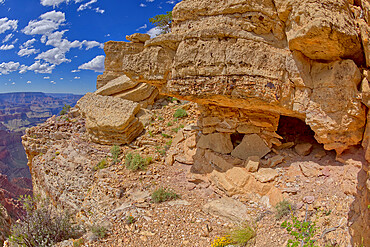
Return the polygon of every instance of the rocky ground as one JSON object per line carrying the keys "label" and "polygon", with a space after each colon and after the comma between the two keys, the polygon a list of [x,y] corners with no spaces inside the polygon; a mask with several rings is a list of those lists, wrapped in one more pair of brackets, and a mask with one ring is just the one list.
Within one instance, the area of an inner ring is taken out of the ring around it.
{"label": "rocky ground", "polygon": [[[215,237],[225,235],[237,222],[248,221],[255,229],[257,235],[253,241],[253,246],[285,246],[288,239],[292,238],[280,225],[285,220],[290,220],[289,214],[277,220],[274,198],[284,198],[294,205],[296,217],[301,221],[306,217],[317,222],[317,232],[314,239],[319,239],[320,246],[351,246],[349,228],[353,219],[349,217],[355,198],[358,175],[363,161],[360,149],[354,149],[339,157],[340,162],[336,161],[335,153],[326,151],[309,136],[301,139],[308,145],[309,149],[289,147],[271,152],[266,158],[279,157],[273,168],[267,164],[267,159],[261,161],[261,165],[258,172],[249,172],[249,176],[259,177],[264,168],[274,170],[272,177],[256,182],[256,186],[277,188],[274,193],[264,197],[256,193],[232,193],[224,188],[225,184],[215,184],[209,174],[195,174],[191,172],[192,156],[195,152],[195,141],[198,130],[196,121],[198,112],[196,105],[191,103],[181,104],[177,101],[171,102],[162,99],[162,104],[158,103],[151,112],[140,119],[146,124],[145,132],[132,143],[121,147],[122,153],[117,164],[112,163],[111,146],[93,144],[88,141],[84,126],[84,120],[78,117],[51,118],[44,124],[30,130],[24,140],[30,144],[30,139],[46,133],[52,134],[53,138],[38,139],[38,145],[34,146],[32,166],[33,176],[41,187],[34,190],[50,195],[60,206],[75,210],[78,220],[89,225],[96,224],[108,228],[108,235],[99,240],[90,233],[84,236],[86,246],[210,246]],[[127,153],[139,153],[143,158],[152,157],[152,163],[143,171],[129,171],[124,164]],[[155,203],[151,200],[151,193],[159,188],[170,188],[181,197],[171,202]],[[174,114],[179,107],[187,111],[187,117],[174,118]],[[107,165],[99,168],[97,164],[104,159],[108,160]],[[63,242],[62,246],[72,246],[73,240]],[[296,152],[307,152],[300,155]]]}

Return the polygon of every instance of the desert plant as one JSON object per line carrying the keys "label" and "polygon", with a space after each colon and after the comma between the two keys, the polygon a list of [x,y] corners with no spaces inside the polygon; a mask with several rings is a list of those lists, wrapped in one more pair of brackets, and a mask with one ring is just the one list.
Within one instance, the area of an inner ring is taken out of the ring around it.
{"label": "desert plant", "polygon": [[152,18],[149,19],[150,22],[161,30],[161,33],[168,33],[171,31],[172,15],[172,11],[168,11],[170,12],[166,12],[166,14],[157,15]]}
{"label": "desert plant", "polygon": [[306,216],[304,220],[300,221],[298,219],[296,216],[295,217],[292,210],[290,211],[291,217],[291,221],[293,222],[284,221],[281,225],[281,227],[285,228],[288,232],[293,238],[288,240],[287,247],[296,247],[300,246],[305,247],[313,247],[317,246],[315,244],[316,240],[313,239],[317,231],[316,222],[308,221],[307,218],[307,209],[306,212]]}
{"label": "desert plant", "polygon": [[71,107],[70,105],[67,105],[65,103],[60,113],[58,114],[60,115],[64,115],[68,113]]}
{"label": "desert plant", "polygon": [[121,153],[121,150],[119,146],[115,145],[111,148],[110,152],[112,156],[112,165],[118,164],[119,163],[119,159],[118,158]]}
{"label": "desert plant", "polygon": [[126,223],[128,224],[132,224],[136,222],[135,216],[134,218],[132,215],[130,215],[126,217]]}
{"label": "desert plant", "polygon": [[290,211],[293,210],[294,210],[294,208],[290,202],[285,199],[277,203],[275,207],[277,211],[276,212],[276,216],[275,214],[276,219],[280,219],[284,216],[289,215]]}
{"label": "desert plant", "polygon": [[181,124],[179,127],[171,129],[173,130],[171,131],[174,131],[176,134],[180,129],[184,128],[184,125]]}
{"label": "desert plant", "polygon": [[100,226],[100,225],[95,224],[91,226],[90,229],[94,236],[100,239],[105,238],[107,234],[107,230],[104,226]]}
{"label": "desert plant", "polygon": [[70,216],[65,212],[59,212],[46,201],[42,201],[38,199],[34,199],[29,196],[25,196],[20,198],[23,203],[23,206],[25,210],[25,215],[20,216],[20,220],[16,222],[12,225],[10,240],[13,244],[20,246],[34,247],[39,246],[52,246],[55,244],[64,240],[77,237],[78,229],[72,225]]}
{"label": "desert plant", "polygon": [[106,167],[108,163],[107,158],[106,160],[105,158],[101,160],[94,168],[95,171],[106,168]]}
{"label": "desert plant", "polygon": [[213,242],[211,246],[212,247],[223,247],[228,246],[232,244],[233,244],[233,243],[229,235],[225,235],[227,236],[220,237],[216,237]]}
{"label": "desert plant", "polygon": [[141,170],[145,170],[146,167],[152,162],[152,158],[150,157],[144,158],[139,155],[141,154],[138,154],[128,153],[125,158],[125,164],[127,169],[134,171]]}
{"label": "desert plant", "polygon": [[82,238],[79,239],[73,242],[73,247],[79,247],[83,245],[84,243],[84,239]]}
{"label": "desert plant", "polygon": [[231,230],[229,235],[231,240],[233,244],[236,244],[240,246],[244,246],[248,244],[252,239],[256,237],[256,233],[253,227],[252,227],[246,222],[244,222],[244,223],[236,227]]}
{"label": "desert plant", "polygon": [[158,203],[164,202],[167,201],[174,200],[179,198],[179,195],[175,193],[172,189],[164,188],[159,188],[152,193],[151,197],[153,202]]}
{"label": "desert plant", "polygon": [[175,112],[173,116],[175,117],[173,118],[182,118],[188,116],[187,111],[182,108],[178,108]]}

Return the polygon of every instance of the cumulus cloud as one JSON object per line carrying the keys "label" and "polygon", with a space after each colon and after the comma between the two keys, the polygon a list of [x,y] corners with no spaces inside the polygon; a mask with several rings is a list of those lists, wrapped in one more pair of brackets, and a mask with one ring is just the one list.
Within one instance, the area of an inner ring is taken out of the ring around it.
{"label": "cumulus cloud", "polygon": [[75,80],[80,79],[80,77],[76,77],[78,76],[74,77]]}
{"label": "cumulus cloud", "polygon": [[35,63],[30,66],[28,66],[27,70],[32,71],[34,71],[36,73],[46,73],[50,74],[55,67],[55,64],[43,63],[43,65],[40,61],[36,61]]}
{"label": "cumulus cloud", "polygon": [[153,38],[161,34],[162,33],[162,29],[159,28],[159,27],[155,27],[151,29],[146,33],[148,34],[152,37],[150,38]]}
{"label": "cumulus cloud", "polygon": [[81,42],[81,46],[85,46],[86,48],[86,50],[88,50],[95,47],[98,47],[102,49],[104,48],[104,44],[100,43],[96,41],[87,41],[85,40]]}
{"label": "cumulus cloud", "polygon": [[90,0],[90,1],[84,4],[81,4],[77,10],[78,11],[82,11],[88,8],[91,8],[90,4],[91,6],[92,4],[97,2],[97,0]]}
{"label": "cumulus cloud", "polygon": [[20,63],[19,62],[15,62],[12,61],[8,62],[4,62],[0,64],[0,75],[3,74],[9,74],[9,73],[17,71],[20,65]]}
{"label": "cumulus cloud", "polygon": [[27,56],[27,57],[33,54],[36,54],[40,52],[39,50],[32,48],[22,48],[24,49],[20,49],[17,54],[21,57]]}
{"label": "cumulus cloud", "polygon": [[34,35],[38,34],[40,35],[49,34],[54,31],[58,29],[65,21],[65,14],[61,12],[54,11],[50,11],[41,15],[38,20],[31,20],[26,27],[22,30],[25,34],[30,35]]}
{"label": "cumulus cloud", "polygon": [[4,18],[0,18],[0,34],[4,33],[9,30],[11,30],[15,31],[17,29],[18,25],[18,20],[10,20],[6,17]]}
{"label": "cumulus cloud", "polygon": [[104,72],[104,63],[105,57],[104,55],[100,55],[96,57],[89,62],[85,63],[78,67],[78,69],[91,70],[92,70],[96,72]]}
{"label": "cumulus cloud", "polygon": [[14,48],[14,45],[2,45],[1,47],[0,45],[0,50],[10,50]]}
{"label": "cumulus cloud", "polygon": [[53,6],[53,7],[57,6],[62,3],[65,2],[69,2],[69,0],[41,0],[40,4],[41,3],[44,6]]}
{"label": "cumulus cloud", "polygon": [[58,48],[55,48],[48,50],[39,54],[36,58],[38,60],[43,60],[47,62],[55,65],[59,65],[62,63],[66,62],[70,62],[71,60],[66,58],[65,55],[65,51],[62,50]]}

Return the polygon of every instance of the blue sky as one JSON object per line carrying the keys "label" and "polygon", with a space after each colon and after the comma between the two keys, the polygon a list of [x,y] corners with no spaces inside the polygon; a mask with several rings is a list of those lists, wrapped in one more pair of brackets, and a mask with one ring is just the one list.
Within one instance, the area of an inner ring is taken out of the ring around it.
{"label": "blue sky", "polygon": [[64,93],[69,92],[82,94],[88,92],[95,91],[96,77],[103,72],[104,55],[103,44],[109,40],[126,41],[125,36],[138,32],[156,35],[156,29],[148,22],[150,17],[170,11],[179,0],[0,0],[0,93],[7,92],[57,92]]}

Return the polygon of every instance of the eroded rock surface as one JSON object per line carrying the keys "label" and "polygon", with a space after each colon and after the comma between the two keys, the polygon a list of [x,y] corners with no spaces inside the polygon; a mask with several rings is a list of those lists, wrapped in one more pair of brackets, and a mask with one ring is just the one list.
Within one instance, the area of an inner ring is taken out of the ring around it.
{"label": "eroded rock surface", "polygon": [[[363,69],[369,62],[368,34],[369,8],[368,1],[325,0],[321,1],[274,0],[255,1],[247,0],[228,1],[182,0],[173,10],[172,32],[149,40],[136,38],[132,43],[118,42],[109,42],[107,48],[106,73],[100,78],[100,82],[114,74],[124,74],[134,81],[140,83],[147,83],[157,86],[160,93],[195,102],[200,105],[200,125],[202,133],[196,154],[194,168],[199,172],[212,172],[216,164],[202,159],[208,151],[207,160],[230,153],[231,145],[224,145],[222,151],[214,144],[204,145],[206,136],[229,135],[233,145],[231,154],[243,154],[253,149],[253,144],[247,145],[242,144],[244,136],[256,135],[262,140],[267,152],[288,144],[276,133],[281,115],[302,119],[314,131],[316,140],[323,145],[326,150],[335,150],[339,155],[351,147],[362,143],[366,150],[369,146],[368,134],[363,138],[365,130],[369,88],[364,79],[367,74]],[[241,155],[236,155],[242,162],[248,158]],[[226,163],[219,162],[224,169]],[[209,152],[215,152],[213,156]]]}
{"label": "eroded rock surface", "polygon": [[140,109],[139,103],[114,97],[96,95],[89,93],[79,100],[76,106],[81,112],[86,119],[86,128],[91,140],[97,143],[106,144],[117,144],[117,145],[130,143],[143,131],[143,125],[136,116]]}

